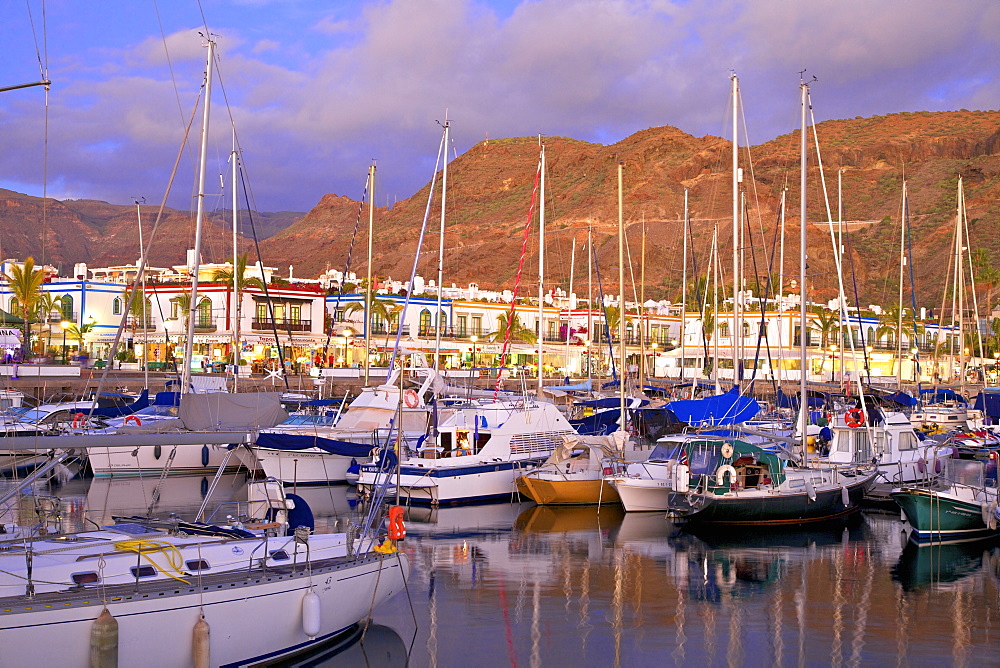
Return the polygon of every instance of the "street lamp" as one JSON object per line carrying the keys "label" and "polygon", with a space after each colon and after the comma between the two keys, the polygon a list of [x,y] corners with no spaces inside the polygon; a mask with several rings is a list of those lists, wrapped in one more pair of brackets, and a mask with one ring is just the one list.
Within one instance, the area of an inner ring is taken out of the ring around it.
{"label": "street lamp", "polygon": [[479,339],[478,335],[473,335],[469,338],[473,346],[472,365],[475,370],[476,367],[476,345]]}
{"label": "street lamp", "polygon": [[657,350],[659,346],[658,342],[654,341],[650,343],[651,351],[651,358],[652,362],[650,366],[651,367],[649,371],[650,376],[655,376],[655,363],[657,354]]}
{"label": "street lamp", "polygon": [[62,361],[63,365],[67,365],[67,351],[66,340],[67,330],[72,324],[70,321],[64,320],[60,324],[63,332],[62,343]]}

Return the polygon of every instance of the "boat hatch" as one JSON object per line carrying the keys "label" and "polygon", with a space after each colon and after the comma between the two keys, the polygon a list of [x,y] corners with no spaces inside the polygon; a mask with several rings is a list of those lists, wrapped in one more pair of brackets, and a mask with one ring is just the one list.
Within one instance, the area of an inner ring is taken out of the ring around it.
{"label": "boat hatch", "polygon": [[118,523],[111,525],[105,526],[104,529],[109,531],[131,535],[138,535],[159,534],[164,532],[136,523]]}

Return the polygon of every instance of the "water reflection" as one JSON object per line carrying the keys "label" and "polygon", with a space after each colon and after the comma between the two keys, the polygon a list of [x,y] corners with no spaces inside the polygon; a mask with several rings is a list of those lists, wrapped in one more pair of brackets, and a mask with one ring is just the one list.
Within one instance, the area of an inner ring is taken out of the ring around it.
{"label": "water reflection", "polygon": [[[407,593],[374,611],[376,634],[386,634],[387,651],[376,651],[378,635],[304,659],[297,665],[376,665],[444,666],[457,665],[654,665],[687,663],[773,665],[912,663],[995,664],[993,641],[1000,632],[1000,546],[993,542],[918,548],[908,542],[899,514],[866,514],[845,522],[799,530],[686,530],[657,513],[624,514],[617,506],[562,508],[503,503],[468,507],[407,509],[405,549],[412,569]],[[100,522],[120,514],[145,514],[155,499],[154,514],[194,518],[211,478],[167,478],[154,499],[158,479],[75,480],[57,488],[35,487],[40,499],[52,494],[52,513],[24,497],[7,513],[33,522],[50,512],[66,530],[85,528],[84,514]],[[319,528],[339,530],[363,512],[350,486],[295,489],[312,506]],[[208,511],[222,518],[246,498],[246,481],[240,476],[224,476]]]}

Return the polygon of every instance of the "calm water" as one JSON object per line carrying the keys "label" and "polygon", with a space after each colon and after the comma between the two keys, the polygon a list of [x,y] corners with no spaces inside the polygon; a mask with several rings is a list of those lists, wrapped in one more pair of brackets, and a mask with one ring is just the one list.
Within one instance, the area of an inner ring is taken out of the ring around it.
{"label": "calm water", "polygon": [[[472,507],[409,510],[405,546],[412,568],[409,592],[378,608],[365,638],[345,648],[334,648],[300,665],[441,666],[653,666],[695,662],[699,665],[1000,665],[1000,548],[996,542],[919,549],[906,541],[898,514],[872,513],[841,524],[807,532],[773,531],[686,533],[666,521],[661,513],[627,514],[615,508],[548,508],[525,504],[498,504]],[[146,514],[157,480],[76,480],[54,490],[65,529],[82,528],[84,513],[101,523],[114,514]],[[349,487],[297,489],[312,506],[321,529],[337,530],[362,511]],[[194,517],[209,481],[195,477],[166,479],[154,513]],[[224,477],[210,507],[222,518],[246,495],[242,477]],[[34,512],[34,504],[24,500],[18,510],[23,520]]]}

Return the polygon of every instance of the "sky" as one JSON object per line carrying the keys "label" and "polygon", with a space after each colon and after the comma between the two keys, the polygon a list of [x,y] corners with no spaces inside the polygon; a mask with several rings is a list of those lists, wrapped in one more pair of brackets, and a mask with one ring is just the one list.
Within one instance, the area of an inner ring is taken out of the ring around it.
{"label": "sky", "polygon": [[[235,127],[253,207],[261,211],[308,211],[327,193],[360,199],[370,161],[377,163],[376,203],[382,205],[409,197],[432,178],[444,119],[451,121],[452,158],[483,139],[516,136],[566,136],[609,145],[647,127],[671,125],[693,135],[731,136],[727,122],[731,73],[739,76],[748,141],[756,145],[798,127],[799,72],[806,71],[817,120],[918,110],[1000,109],[997,38],[1000,33],[1000,3],[995,0],[633,0],[215,0],[25,0],[5,2],[0,87],[40,81],[44,67],[52,84],[47,96],[41,86],[0,93],[0,188],[59,198],[161,202],[180,151],[181,158],[167,203],[178,208],[193,208],[201,114],[196,108],[205,68],[204,34],[216,40],[218,66],[212,93],[207,187],[211,208],[226,208],[231,194],[228,161]],[[185,127],[193,117],[189,141],[184,145]]]}

